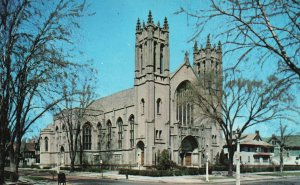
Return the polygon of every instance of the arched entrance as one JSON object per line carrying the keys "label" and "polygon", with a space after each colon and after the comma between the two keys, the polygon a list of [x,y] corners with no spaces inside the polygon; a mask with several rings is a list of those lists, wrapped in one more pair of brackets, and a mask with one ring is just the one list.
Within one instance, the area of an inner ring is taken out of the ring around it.
{"label": "arched entrance", "polygon": [[65,165],[65,151],[63,146],[61,146],[60,151],[60,165],[63,166]]}
{"label": "arched entrance", "polygon": [[138,166],[143,166],[144,164],[144,143],[141,141],[140,140],[137,144],[136,150],[137,148],[137,154],[136,158],[138,163]]}
{"label": "arched entrance", "polygon": [[181,159],[181,165],[188,166],[192,166],[193,163],[197,164],[198,162],[198,143],[195,137],[191,136],[187,136],[182,140],[181,145],[180,157]]}

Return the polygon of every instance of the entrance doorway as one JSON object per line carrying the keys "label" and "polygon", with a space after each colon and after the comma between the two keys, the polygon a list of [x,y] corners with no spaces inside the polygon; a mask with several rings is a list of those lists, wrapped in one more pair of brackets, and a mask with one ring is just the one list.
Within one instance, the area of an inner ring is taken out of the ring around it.
{"label": "entrance doorway", "polygon": [[137,160],[138,166],[143,166],[144,164],[144,143],[141,141],[140,140],[137,144],[137,154],[136,158]]}
{"label": "entrance doorway", "polygon": [[65,151],[63,146],[61,146],[60,151],[60,165],[63,166],[65,165]]}
{"label": "entrance doorway", "polygon": [[181,145],[180,157],[182,162],[182,165],[188,166],[192,166],[194,164],[198,165],[198,143],[195,137],[191,136],[187,136],[182,140]]}

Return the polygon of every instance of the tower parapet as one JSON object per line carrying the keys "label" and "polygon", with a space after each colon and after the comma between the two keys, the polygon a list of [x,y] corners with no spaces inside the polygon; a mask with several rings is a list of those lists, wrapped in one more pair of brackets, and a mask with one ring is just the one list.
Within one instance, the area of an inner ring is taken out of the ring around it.
{"label": "tower parapet", "polygon": [[[205,48],[203,48],[201,44],[200,49],[198,49],[198,45],[196,41],[194,45],[193,60],[194,70],[197,75],[205,81],[203,82],[217,82],[222,80],[222,48],[221,43],[219,40],[217,48],[215,45],[213,47],[211,46],[210,35],[208,35]],[[211,76],[208,79],[207,76]],[[204,83],[207,84],[212,84],[210,83]]]}
{"label": "tower parapet", "polygon": [[143,23],[142,27],[139,19],[137,20],[136,31],[135,59],[135,84],[139,84],[144,82],[146,80],[161,80],[163,84],[167,82],[167,78],[169,77],[169,28],[167,18],[164,19],[163,27],[161,27],[159,21],[156,25],[154,22],[151,11],[149,12],[147,20],[147,24]]}

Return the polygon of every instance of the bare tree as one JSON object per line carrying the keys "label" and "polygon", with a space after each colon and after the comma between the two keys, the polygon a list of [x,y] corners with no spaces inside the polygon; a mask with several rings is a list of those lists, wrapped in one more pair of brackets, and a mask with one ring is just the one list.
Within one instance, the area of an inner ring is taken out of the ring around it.
{"label": "bare tree", "polygon": [[81,140],[81,131],[82,124],[86,121],[88,117],[100,115],[97,110],[89,109],[89,105],[94,101],[95,97],[94,89],[89,82],[91,82],[91,79],[85,79],[81,85],[79,82],[77,77],[71,80],[70,84],[65,84],[63,88],[63,94],[64,98],[62,102],[58,104],[59,110],[57,117],[61,123],[61,124],[65,125],[65,133],[67,137],[70,158],[71,162],[71,166],[70,171],[74,171],[74,167],[76,158],[78,152],[82,153]]}
{"label": "bare tree", "polygon": [[224,54],[231,56],[233,53],[239,55],[238,60],[234,68],[242,61],[253,61],[264,62],[268,60],[274,66],[278,65],[278,71],[288,76],[291,76],[299,84],[300,76],[300,65],[299,61],[300,53],[300,13],[300,2],[296,0],[270,0],[266,1],[256,0],[242,0],[226,1],[208,0],[202,2],[204,6],[208,5],[208,8],[194,10],[189,10],[182,8],[176,13],[185,13],[189,16],[196,18],[196,30],[192,39],[193,40],[208,29],[215,31],[217,38],[220,38],[228,49]]}
{"label": "bare tree", "polygon": [[280,121],[279,132],[280,134],[278,139],[279,143],[279,149],[280,165],[280,172],[283,173],[284,165],[284,151],[286,146],[286,142],[288,138],[292,135],[292,132],[289,132],[288,134],[287,130],[288,126],[284,124],[283,125]]}
{"label": "bare tree", "polygon": [[[241,137],[245,130],[248,128],[261,123],[266,123],[271,120],[279,118],[281,113],[285,108],[282,102],[289,102],[291,99],[290,95],[286,93],[286,89],[290,87],[289,83],[286,83],[286,80],[282,80],[278,79],[273,76],[268,78],[268,81],[251,80],[245,79],[235,71],[224,76],[224,84],[222,88],[222,79],[213,75],[215,74],[207,73],[205,76],[201,75],[190,87],[190,93],[186,94],[187,101],[192,101],[200,111],[195,113],[204,119],[208,119],[220,126],[224,134],[229,156],[229,165],[228,174],[232,176],[233,159],[236,148],[236,139]],[[240,128],[240,132],[236,135],[233,131],[238,127]]]}
{"label": "bare tree", "polygon": [[54,1],[33,1],[27,0],[13,1],[2,0],[0,3],[0,13],[1,17],[0,24],[0,82],[1,86],[0,91],[0,169],[0,184],[4,183],[4,163],[9,152],[12,170],[18,173],[19,154],[22,138],[32,124],[61,100],[60,93],[56,91],[57,86],[63,72],[80,65],[71,61],[73,54],[74,44],[72,41],[75,32],[70,30],[76,30],[79,26],[75,19],[84,15],[85,3],[66,0]]}

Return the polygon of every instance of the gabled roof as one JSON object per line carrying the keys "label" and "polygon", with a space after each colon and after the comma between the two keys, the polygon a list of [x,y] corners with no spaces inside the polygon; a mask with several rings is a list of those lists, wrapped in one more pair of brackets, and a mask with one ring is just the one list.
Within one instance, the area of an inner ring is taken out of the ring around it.
{"label": "gabled roof", "polygon": [[[286,140],[285,145],[288,147],[300,147],[300,135],[290,135],[292,136],[288,136]],[[275,139],[276,140],[280,142],[280,137],[278,136],[272,135],[274,136],[266,138],[263,140],[269,143],[273,140]]]}
{"label": "gabled roof", "polygon": [[260,133],[255,133],[257,134],[250,134],[242,135],[240,139],[240,144],[243,145],[249,145],[264,146],[271,146],[269,147],[274,146],[262,140],[259,134]]}
{"label": "gabled roof", "polygon": [[193,71],[191,64],[190,66],[190,64],[188,54],[188,52],[186,52],[185,55],[183,62],[178,69],[174,72],[170,74],[170,79],[171,79],[184,67],[190,67],[195,75],[194,69]]}

